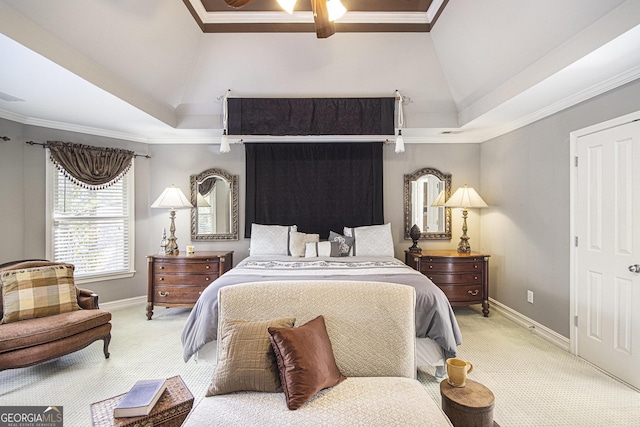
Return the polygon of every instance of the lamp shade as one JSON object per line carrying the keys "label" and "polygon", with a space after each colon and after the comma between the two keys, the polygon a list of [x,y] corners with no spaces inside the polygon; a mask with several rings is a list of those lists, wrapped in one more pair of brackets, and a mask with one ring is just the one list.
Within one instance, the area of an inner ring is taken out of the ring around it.
{"label": "lamp shade", "polygon": [[189,208],[193,207],[192,205],[181,190],[173,185],[169,186],[162,193],[151,206],[153,208],[171,208],[176,209],[185,208]]}
{"label": "lamp shade", "polygon": [[456,191],[444,204],[445,207],[458,208],[484,208],[488,206],[475,190],[471,187],[468,187],[465,183],[465,186],[457,189]]}
{"label": "lamp shade", "polygon": [[341,17],[345,14],[347,10],[341,2],[340,0],[327,0],[326,5],[328,12],[328,19],[331,21],[335,21]]}
{"label": "lamp shade", "polygon": [[431,205],[431,207],[441,207],[445,206],[445,190],[441,190],[436,198]]}

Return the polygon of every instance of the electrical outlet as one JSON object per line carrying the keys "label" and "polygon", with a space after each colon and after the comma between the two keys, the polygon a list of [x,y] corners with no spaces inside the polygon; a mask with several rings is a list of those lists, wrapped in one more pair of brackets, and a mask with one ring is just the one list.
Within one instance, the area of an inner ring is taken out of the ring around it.
{"label": "electrical outlet", "polygon": [[527,302],[533,304],[534,302],[534,296],[532,291],[528,290],[527,293]]}

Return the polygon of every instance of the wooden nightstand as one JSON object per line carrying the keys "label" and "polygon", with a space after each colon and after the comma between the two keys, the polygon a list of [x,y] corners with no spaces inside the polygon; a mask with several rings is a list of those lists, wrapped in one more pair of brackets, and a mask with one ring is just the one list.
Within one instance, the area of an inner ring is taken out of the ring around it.
{"label": "wooden nightstand", "polygon": [[416,253],[405,251],[405,263],[429,278],[446,294],[452,306],[464,306],[474,304],[482,304],[483,315],[487,317],[489,313],[488,255],[476,252],[460,253],[455,250],[429,250]]}
{"label": "wooden nightstand", "polygon": [[192,307],[204,289],[225,272],[231,269],[233,264],[233,252],[216,251],[212,252],[199,252],[192,254],[168,255],[148,255],[148,288],[147,319],[151,320],[154,306],[177,307]]}

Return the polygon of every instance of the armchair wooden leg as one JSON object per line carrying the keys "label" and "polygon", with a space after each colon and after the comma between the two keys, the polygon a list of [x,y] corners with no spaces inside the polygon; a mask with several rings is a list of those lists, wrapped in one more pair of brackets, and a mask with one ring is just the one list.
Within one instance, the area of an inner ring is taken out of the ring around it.
{"label": "armchair wooden leg", "polygon": [[103,338],[104,343],[103,347],[103,351],[106,359],[108,359],[110,355],[108,348],[110,342],[111,336],[110,332],[108,335]]}

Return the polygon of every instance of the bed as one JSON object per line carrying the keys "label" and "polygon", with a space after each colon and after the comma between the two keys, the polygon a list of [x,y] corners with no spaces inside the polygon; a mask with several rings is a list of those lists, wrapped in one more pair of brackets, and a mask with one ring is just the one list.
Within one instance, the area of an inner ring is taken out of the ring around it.
{"label": "bed", "polygon": [[[308,241],[315,240],[317,235],[306,235],[290,229],[285,236],[277,237],[272,234],[262,242],[269,245],[277,244],[279,239],[287,247],[279,254],[271,253],[278,250],[261,248],[257,241],[263,240],[260,233],[254,229],[250,251],[257,254],[244,259],[237,266],[220,277],[205,289],[189,315],[182,334],[183,356],[185,362],[193,358],[206,359],[208,344],[215,343],[218,323],[217,304],[218,290],[223,287],[242,283],[286,280],[312,282],[316,280],[359,281],[397,283],[412,286],[416,292],[416,334],[421,350],[426,356],[422,358],[425,363],[435,366],[441,366],[446,358],[456,356],[457,345],[461,344],[461,334],[452,309],[444,293],[425,276],[409,267],[389,253],[390,226],[372,226],[353,230],[354,236],[347,236],[351,244],[342,247],[348,256],[332,256],[330,247],[326,245],[326,253],[322,248],[326,242]],[[300,244],[294,240],[302,235],[305,256],[300,256]],[[358,231],[375,231],[370,238]],[[388,230],[389,238],[381,237],[380,232]],[[379,240],[375,245],[370,239]],[[335,240],[345,239],[333,236]]]}

